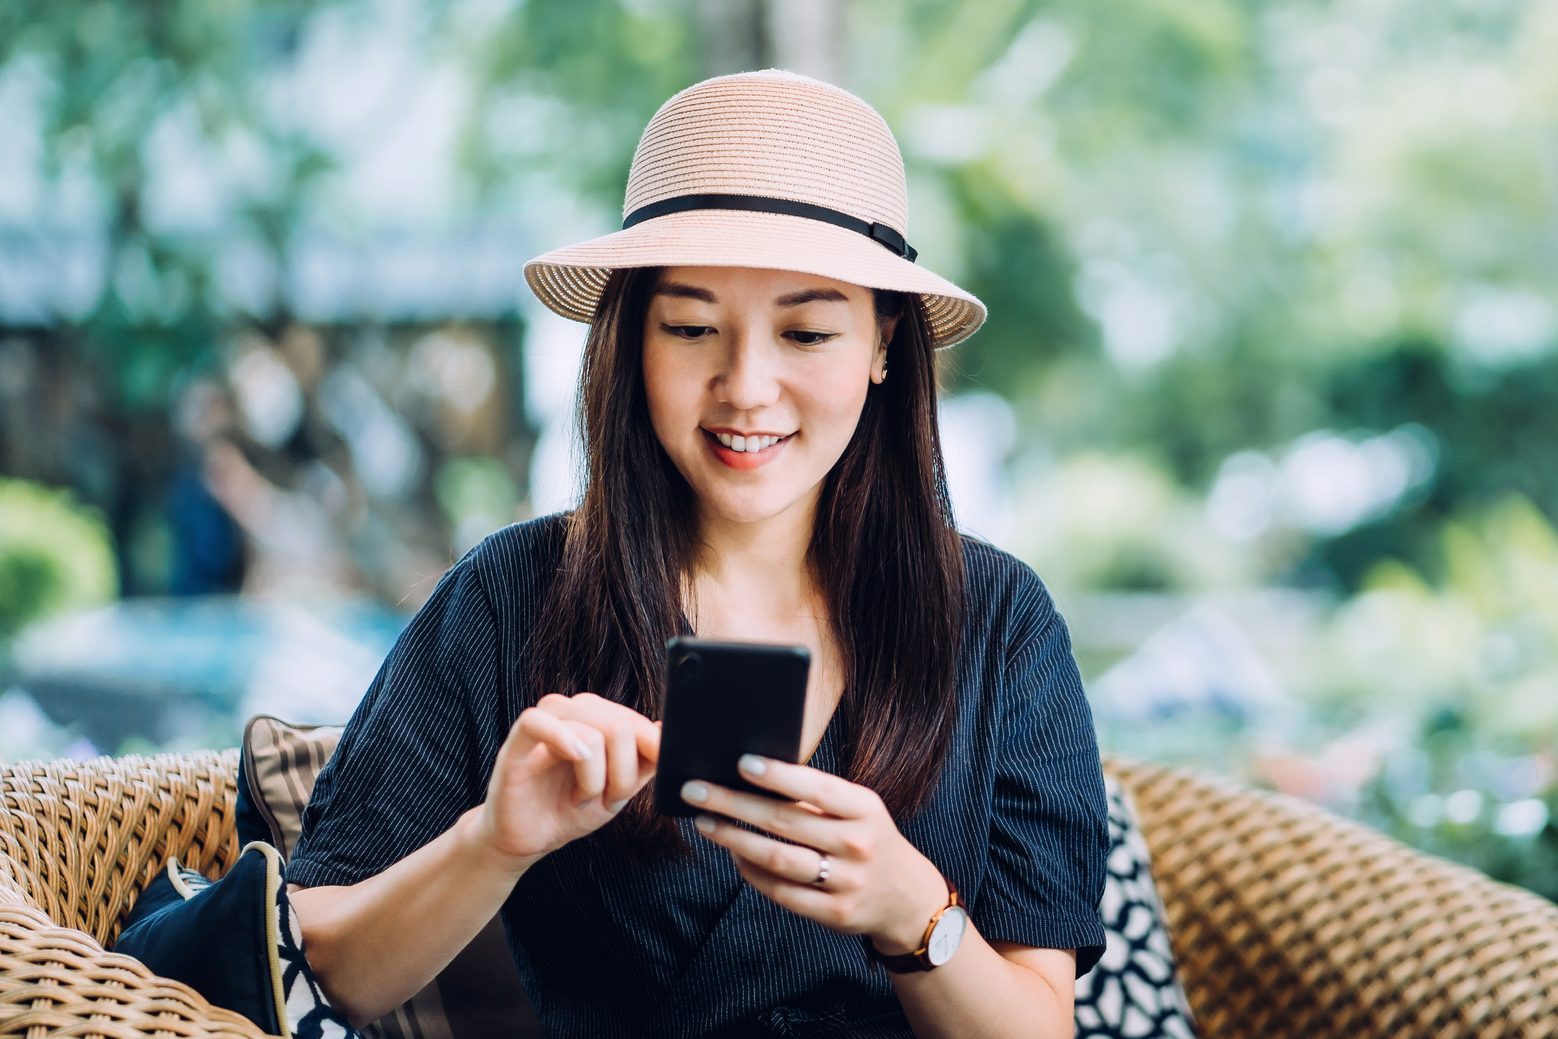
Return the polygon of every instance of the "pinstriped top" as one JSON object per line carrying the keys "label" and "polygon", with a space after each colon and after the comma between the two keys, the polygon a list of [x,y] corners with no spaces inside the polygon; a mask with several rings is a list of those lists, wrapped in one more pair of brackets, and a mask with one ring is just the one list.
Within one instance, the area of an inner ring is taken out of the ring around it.
{"label": "pinstriped top", "polygon": [[[741,880],[726,850],[703,839],[682,819],[693,861],[634,866],[589,837],[560,848],[527,872],[502,908],[511,948],[533,1008],[550,1033],[561,1036],[911,1035],[886,973],[866,961],[859,941],[776,906]],[[1106,942],[1099,913],[1109,842],[1102,772],[1093,724],[1063,621],[1038,576],[1019,559],[965,535],[966,622],[958,675],[959,714],[945,769],[927,807],[901,825],[904,835],[953,880],[982,936],[1040,947],[1077,949],[1078,976],[1094,966]],[[508,527],[491,535],[449,571],[402,635],[345,728],[340,744],[316,783],[286,880],[303,886],[350,885],[377,874],[446,831],[462,812],[482,801],[497,752],[516,716],[537,697],[522,679],[530,627],[560,558],[565,520],[559,514]],[[830,724],[809,764],[836,773],[841,760],[838,724]]]}

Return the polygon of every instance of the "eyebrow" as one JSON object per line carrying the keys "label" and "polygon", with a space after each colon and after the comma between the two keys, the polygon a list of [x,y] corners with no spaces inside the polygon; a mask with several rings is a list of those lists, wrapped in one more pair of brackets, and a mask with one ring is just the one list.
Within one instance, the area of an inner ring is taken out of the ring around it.
{"label": "eyebrow", "polygon": [[[813,288],[790,293],[776,298],[775,304],[780,307],[790,308],[814,301],[837,302],[848,302],[848,297],[834,288]],[[718,302],[716,296],[708,289],[683,283],[667,282],[656,287],[653,295],[697,300],[713,304]]]}

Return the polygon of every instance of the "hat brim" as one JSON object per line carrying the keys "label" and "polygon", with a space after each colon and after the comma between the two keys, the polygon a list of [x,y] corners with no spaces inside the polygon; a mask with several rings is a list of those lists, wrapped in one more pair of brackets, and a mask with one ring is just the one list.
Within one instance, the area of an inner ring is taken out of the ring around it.
{"label": "hat brim", "polygon": [[922,297],[935,349],[951,346],[971,336],[985,320],[987,310],[980,300],[947,280],[856,232],[804,217],[758,212],[706,209],[664,215],[609,234],[542,254],[524,264],[525,279],[542,303],[564,317],[585,322],[593,320],[601,293],[613,269],[656,266],[752,267],[809,273],[866,287],[916,293]]}

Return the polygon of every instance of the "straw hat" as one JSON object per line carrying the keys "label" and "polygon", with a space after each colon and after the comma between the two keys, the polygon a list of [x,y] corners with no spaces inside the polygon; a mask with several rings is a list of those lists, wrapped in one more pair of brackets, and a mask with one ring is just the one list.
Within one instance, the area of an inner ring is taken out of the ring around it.
{"label": "straw hat", "polygon": [[976,297],[914,262],[916,253],[909,244],[904,164],[895,139],[882,117],[864,101],[841,88],[792,72],[772,69],[710,78],[687,88],[667,100],[649,122],[634,154],[625,194],[623,230],[545,253],[524,265],[525,278],[544,305],[567,318],[589,322],[611,269],[648,266],[734,266],[801,271],[867,287],[915,292],[923,298],[936,349],[970,337],[987,315]]}

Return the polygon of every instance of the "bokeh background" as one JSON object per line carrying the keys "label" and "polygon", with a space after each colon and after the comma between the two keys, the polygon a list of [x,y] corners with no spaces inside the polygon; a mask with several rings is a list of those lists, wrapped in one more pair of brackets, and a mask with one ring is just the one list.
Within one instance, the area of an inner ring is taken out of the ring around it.
{"label": "bokeh background", "polygon": [[498,525],[567,506],[577,491],[569,412],[583,330],[540,309],[520,278],[527,256],[615,228],[636,135],[663,99],[705,75],[778,65],[836,81],[872,101],[895,128],[910,168],[912,237],[926,263],[987,300],[990,323],[945,359],[944,432],[960,522],[1033,563],[1068,616],[1105,749],[1201,766],[1314,800],[1417,845],[1558,899],[1558,61],[1558,4],[1548,0],[1044,0],[310,0],[11,0],[0,8],[0,759],[235,746],[243,720],[259,711],[301,722],[344,720],[407,618],[457,556]]}

